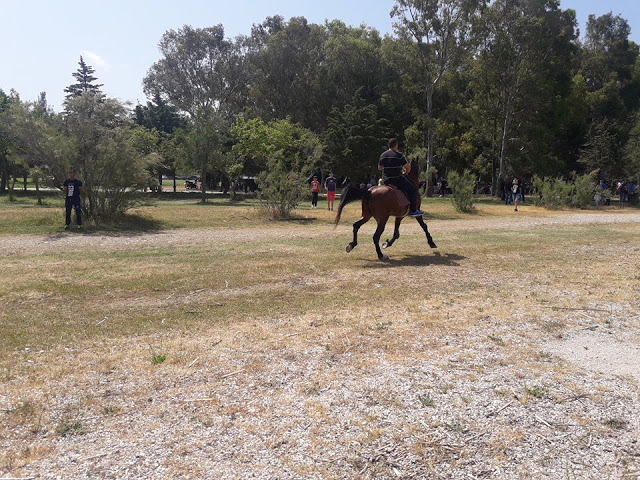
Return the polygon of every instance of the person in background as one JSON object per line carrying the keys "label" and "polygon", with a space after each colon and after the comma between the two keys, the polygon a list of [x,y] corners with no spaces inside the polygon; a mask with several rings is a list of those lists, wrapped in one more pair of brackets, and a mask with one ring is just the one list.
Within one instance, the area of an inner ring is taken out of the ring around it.
{"label": "person in background", "polygon": [[334,207],[334,203],[336,194],[337,179],[334,176],[332,172],[330,172],[328,177],[326,178],[324,183],[324,187],[327,191],[327,198],[328,210],[333,211]]}
{"label": "person in background", "polygon": [[320,189],[320,183],[317,178],[315,175],[310,183],[310,187],[312,195],[312,200],[311,205],[312,209],[318,208],[317,207],[318,196]]}
{"label": "person in background", "polygon": [[522,197],[522,193],[521,186],[520,186],[518,178],[514,177],[511,188],[511,192],[514,205],[514,211],[518,212],[518,207],[521,201]]}
{"label": "person in background", "polygon": [[81,181],[75,177],[76,172],[74,168],[70,168],[69,173],[68,171],[69,178],[64,181],[63,186],[65,201],[66,220],[65,225],[65,229],[68,230],[71,224],[71,210],[75,208],[77,229],[81,229],[82,224],[81,205],[80,194],[83,193],[83,185]]}

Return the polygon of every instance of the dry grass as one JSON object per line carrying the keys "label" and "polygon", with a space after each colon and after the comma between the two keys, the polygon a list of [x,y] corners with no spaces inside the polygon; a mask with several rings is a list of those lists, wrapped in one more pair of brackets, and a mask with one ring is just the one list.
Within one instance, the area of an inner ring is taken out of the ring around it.
{"label": "dry grass", "polygon": [[427,220],[439,250],[430,252],[416,223],[407,221],[387,263],[377,262],[371,242],[373,223],[363,226],[360,244],[349,256],[343,252],[359,209],[349,206],[338,229],[331,228],[331,212],[303,210],[297,222],[273,222],[258,217],[252,208],[185,205],[143,208],[136,213],[168,226],[177,210],[176,230],[145,233],[0,236],[3,249],[0,320],[2,407],[0,473],[12,476],[87,478],[387,478],[580,478],[632,476],[638,466],[638,377],[599,373],[563,359],[551,345],[595,325],[595,334],[618,339],[638,335],[637,297],[640,286],[637,212],[630,211],[610,222],[601,215],[547,212],[526,206],[518,217],[500,205],[481,205],[478,215],[458,216],[448,202],[431,201]]}

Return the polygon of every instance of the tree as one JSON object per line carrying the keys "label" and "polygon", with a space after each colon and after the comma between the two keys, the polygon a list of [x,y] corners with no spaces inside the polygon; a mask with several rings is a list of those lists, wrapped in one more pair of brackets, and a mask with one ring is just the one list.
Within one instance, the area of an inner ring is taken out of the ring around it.
{"label": "tree", "polygon": [[289,117],[294,121],[308,128],[314,129],[324,124],[327,110],[319,109],[315,97],[319,92],[315,83],[316,78],[314,74],[317,65],[323,61],[321,53],[326,36],[325,29],[315,24],[311,24],[303,17],[293,17],[286,23],[282,17],[270,17],[260,26],[254,26],[251,37],[248,41],[251,47],[249,54],[249,92],[251,100],[250,106],[259,116],[267,121]]}
{"label": "tree", "polygon": [[179,111],[187,113],[194,121],[199,116],[207,117],[212,113],[223,117],[229,113],[229,107],[238,91],[242,89],[245,83],[241,76],[234,74],[234,70],[241,65],[241,56],[235,44],[224,37],[224,27],[220,24],[213,27],[203,28],[193,28],[188,25],[177,31],[169,30],[161,38],[159,48],[163,58],[152,65],[143,81],[145,94],[149,97],[159,95],[176,107]]}
{"label": "tree", "polygon": [[176,130],[187,126],[185,119],[178,114],[176,108],[165,102],[157,91],[152,101],[148,101],[146,106],[136,105],[133,114],[134,122],[153,132],[157,141],[153,152],[158,155],[157,161],[153,162],[154,168],[152,173],[156,175],[159,190],[162,191],[162,176],[168,174],[173,175],[173,188],[176,192],[176,168],[179,157],[176,153],[174,138],[173,134]]}
{"label": "tree", "polygon": [[55,117],[49,114],[41,97],[39,102],[27,103],[16,102],[12,104],[9,112],[8,121],[6,125],[14,141],[11,155],[20,159],[25,173],[34,180],[38,204],[42,204],[42,198],[40,192],[40,187],[47,179],[52,177],[52,171],[61,170],[60,166],[64,164],[64,156],[66,141],[55,122]]}
{"label": "tree", "polygon": [[639,49],[636,44],[627,40],[631,30],[626,20],[610,13],[599,17],[590,14],[587,26],[586,39],[582,53],[580,73],[584,78],[588,92],[589,106],[587,121],[588,126],[585,142],[581,150],[580,161],[589,170],[599,169],[602,176],[610,180],[620,179],[626,175],[627,171],[625,164],[625,146],[633,137],[634,115],[640,103],[640,68],[638,64]]}
{"label": "tree", "polygon": [[236,142],[232,150],[242,161],[253,160],[266,167],[258,177],[258,183],[262,193],[263,204],[274,216],[288,217],[292,209],[296,207],[307,192],[305,181],[312,167],[318,163],[322,154],[322,145],[317,136],[305,128],[286,119],[265,123],[259,118],[249,119],[240,116],[232,128],[232,133]]}
{"label": "tree", "polygon": [[493,173],[492,182],[499,187],[493,191],[499,195],[508,167],[520,169],[520,175],[550,168],[558,159],[551,148],[541,150],[541,146],[554,144],[554,132],[562,128],[554,123],[556,116],[554,100],[568,96],[571,86],[568,66],[571,60],[571,45],[575,38],[575,15],[573,11],[560,11],[556,0],[497,0],[484,12],[482,34],[483,40],[470,80],[478,128],[488,145],[488,155],[497,165],[498,174]]}
{"label": "tree", "polygon": [[201,171],[202,203],[206,202],[207,171],[213,167],[226,177],[223,145],[229,120],[234,112],[232,106],[236,104],[236,96],[245,88],[246,80],[238,73],[243,67],[243,60],[238,45],[224,37],[224,29],[221,24],[213,27],[197,29],[187,26],[177,31],[169,30],[163,36],[158,46],[164,58],[153,64],[144,80],[144,90],[147,95],[158,94],[188,116],[190,121],[190,129],[183,137],[192,162]]}
{"label": "tree", "polygon": [[67,101],[73,98],[81,95],[86,92],[99,96],[103,95],[100,89],[104,84],[93,84],[98,79],[93,75],[95,70],[90,66],[85,63],[82,56],[80,56],[79,66],[78,70],[71,75],[76,79],[76,83],[70,85],[63,90],[67,94],[65,98]]}
{"label": "tree", "polygon": [[328,118],[328,126],[323,137],[326,147],[327,167],[338,176],[349,176],[354,179],[367,179],[377,176],[377,162],[381,149],[389,135],[384,120],[378,118],[377,108],[376,104],[367,104],[361,95],[362,91],[358,90],[355,94],[351,102],[341,109],[334,107]]}
{"label": "tree", "polygon": [[68,160],[77,170],[84,183],[85,201],[83,209],[88,216],[98,222],[118,221],[136,201],[135,192],[144,188],[148,177],[147,168],[148,159],[131,143],[132,133],[126,106],[115,99],[103,98],[90,92],[86,92],[81,95],[68,100],[64,117],[65,133],[69,136],[70,143],[67,155]]}
{"label": "tree", "polygon": [[[398,21],[394,25],[395,32],[407,42],[415,42],[410,48],[414,48],[421,63],[421,79],[414,79],[421,85],[426,101],[424,146],[427,150],[427,171],[433,163],[434,146],[433,97],[444,74],[456,66],[470,45],[470,37],[473,17],[483,3],[483,0],[396,0],[390,15]],[[428,185],[431,179],[427,179]]]}
{"label": "tree", "polygon": [[206,193],[208,185],[208,174],[212,173],[223,182],[226,182],[228,159],[227,155],[230,147],[228,146],[229,128],[227,121],[215,114],[208,117],[199,116],[188,131],[183,132],[182,138],[185,148],[189,164],[195,168],[200,173],[201,193],[201,203],[206,203]]}

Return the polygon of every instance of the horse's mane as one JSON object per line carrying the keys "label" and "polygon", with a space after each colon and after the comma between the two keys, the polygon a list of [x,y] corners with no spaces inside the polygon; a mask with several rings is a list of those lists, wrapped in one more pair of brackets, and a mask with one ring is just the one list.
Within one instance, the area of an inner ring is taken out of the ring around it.
{"label": "horse's mane", "polygon": [[410,161],[411,169],[407,175],[407,179],[411,181],[417,185],[419,184],[420,168],[419,161],[418,163],[417,159],[413,159]]}

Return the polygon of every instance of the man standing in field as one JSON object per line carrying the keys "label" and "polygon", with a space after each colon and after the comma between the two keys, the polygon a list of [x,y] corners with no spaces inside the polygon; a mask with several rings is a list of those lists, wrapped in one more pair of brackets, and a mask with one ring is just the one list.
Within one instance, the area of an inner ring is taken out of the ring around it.
{"label": "man standing in field", "polygon": [[518,207],[521,201],[522,197],[522,191],[518,178],[514,178],[512,183],[511,188],[512,197],[514,205],[515,206],[514,211],[518,212]]}
{"label": "man standing in field", "polygon": [[328,177],[325,180],[324,186],[327,191],[327,196],[328,210],[333,211],[334,204],[336,193],[337,180],[334,176],[332,172],[330,172]]}
{"label": "man standing in field", "polygon": [[75,169],[70,167],[69,174],[69,178],[65,180],[63,186],[65,198],[66,221],[65,225],[65,229],[68,230],[71,224],[71,214],[72,208],[75,209],[77,229],[81,229],[82,222],[80,194],[83,193],[83,185],[81,181],[75,178]]}

